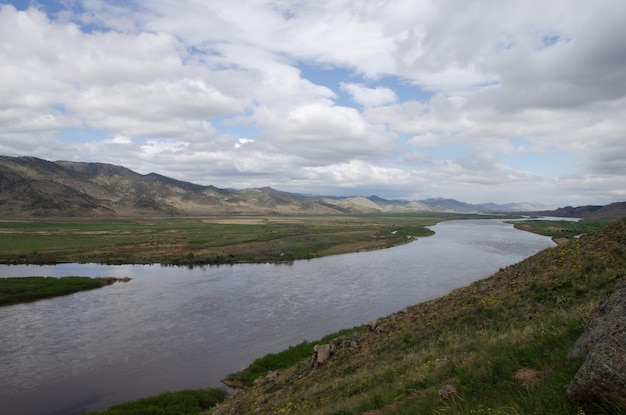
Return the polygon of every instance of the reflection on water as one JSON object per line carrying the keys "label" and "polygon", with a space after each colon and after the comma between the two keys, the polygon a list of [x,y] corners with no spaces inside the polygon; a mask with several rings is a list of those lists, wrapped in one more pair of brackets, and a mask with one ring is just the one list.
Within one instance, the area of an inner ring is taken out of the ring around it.
{"label": "reflection on water", "polygon": [[0,266],[0,276],[69,275],[132,277],[133,281],[59,298],[0,308],[0,414],[66,414],[105,409],[113,404],[169,390],[220,386],[219,380],[229,373],[244,368],[255,358],[307,340],[313,340],[340,329],[362,324],[400,309],[444,294],[553,245],[549,238],[515,230],[510,225],[494,220],[446,221],[435,226],[436,236],[391,249],[298,261],[288,264],[245,264],[188,268],[153,265],[106,266],[94,264],[65,264],[54,266]]}

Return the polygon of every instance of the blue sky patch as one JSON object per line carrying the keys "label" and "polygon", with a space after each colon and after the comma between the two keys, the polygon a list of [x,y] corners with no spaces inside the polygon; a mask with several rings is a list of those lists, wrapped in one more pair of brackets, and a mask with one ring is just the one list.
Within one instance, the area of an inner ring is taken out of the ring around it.
{"label": "blue sky patch", "polygon": [[60,142],[68,143],[72,143],[93,142],[103,140],[111,137],[111,133],[107,131],[85,127],[78,128],[72,128],[66,129],[60,132],[57,137]]}

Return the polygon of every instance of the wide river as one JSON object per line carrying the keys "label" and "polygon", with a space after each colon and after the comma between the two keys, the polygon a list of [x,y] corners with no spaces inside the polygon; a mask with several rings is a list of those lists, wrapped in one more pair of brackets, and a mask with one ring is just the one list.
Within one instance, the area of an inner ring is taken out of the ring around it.
{"label": "wide river", "polygon": [[33,415],[72,414],[105,409],[114,404],[170,390],[221,386],[219,381],[229,373],[244,368],[256,358],[308,340],[315,340],[340,329],[352,327],[392,313],[404,307],[437,297],[482,278],[554,244],[549,238],[517,230],[499,220],[444,221],[432,227],[436,234],[396,248],[298,261],[287,264],[246,264],[189,268],[154,265],[109,266],[94,264],[68,264],[52,266],[0,266],[0,276],[64,276],[68,275],[130,277],[133,281],[52,299],[0,308],[0,415]]}

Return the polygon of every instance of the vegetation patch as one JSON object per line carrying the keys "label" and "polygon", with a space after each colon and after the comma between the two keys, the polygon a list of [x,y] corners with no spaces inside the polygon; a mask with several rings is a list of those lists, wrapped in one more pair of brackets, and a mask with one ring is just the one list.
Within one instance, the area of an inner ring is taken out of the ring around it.
{"label": "vegetation patch", "polygon": [[251,386],[255,380],[268,375],[271,372],[291,367],[304,359],[310,359],[312,354],[313,346],[321,344],[328,343],[334,339],[340,338],[345,335],[364,332],[366,327],[362,326],[357,328],[342,330],[336,333],[328,335],[319,340],[311,342],[305,340],[299,344],[294,346],[290,346],[285,350],[278,353],[270,353],[257,359],[244,370],[234,373],[229,374],[224,383],[230,386],[239,387]]}
{"label": "vegetation patch", "polygon": [[59,278],[49,277],[32,277],[0,278],[0,306],[9,305],[24,302],[29,302],[47,298],[71,294],[79,291],[90,290],[112,284],[121,280],[117,278],[94,278],[73,276]]}
{"label": "vegetation patch", "polygon": [[176,392],[168,392],[155,396],[113,406],[107,410],[102,412],[92,412],[87,415],[198,415],[211,408],[217,404],[225,400],[228,394],[223,388],[210,388],[209,389],[187,390]]}
{"label": "vegetation patch", "polygon": [[52,220],[0,221],[0,264],[49,264],[69,262],[79,263],[134,264],[156,263],[188,266],[214,264],[254,262],[282,262],[364,250],[385,248],[409,242],[418,237],[428,236],[435,233],[426,227],[447,219],[468,217],[464,215],[426,214],[327,215],[323,216],[290,216],[286,215],[237,217],[227,216],[183,218],[146,218],[121,220],[81,219]]}
{"label": "vegetation patch", "polygon": [[571,239],[590,232],[599,228],[605,225],[605,223],[581,220],[580,221],[558,220],[528,220],[526,221],[520,221],[512,222],[515,228],[539,234],[545,236],[549,236],[556,240],[567,239]]}

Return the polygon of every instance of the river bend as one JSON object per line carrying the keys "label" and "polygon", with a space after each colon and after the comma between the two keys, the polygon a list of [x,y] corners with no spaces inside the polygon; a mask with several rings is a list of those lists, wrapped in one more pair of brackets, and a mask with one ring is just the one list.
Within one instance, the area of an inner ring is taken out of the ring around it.
{"label": "river bend", "polygon": [[499,220],[444,221],[432,227],[436,234],[396,248],[297,261],[289,264],[242,264],[188,268],[153,265],[108,266],[93,264],[67,264],[52,266],[0,266],[0,276],[65,275],[132,277],[132,281],[63,297],[0,308],[0,414],[39,415],[73,414],[105,409],[114,404],[167,391],[220,385],[219,381],[229,373],[244,368],[254,359],[270,352],[276,352],[305,340],[314,340],[343,328],[349,328],[438,296],[492,274],[500,268],[519,261],[555,244],[548,238],[517,230]]}

